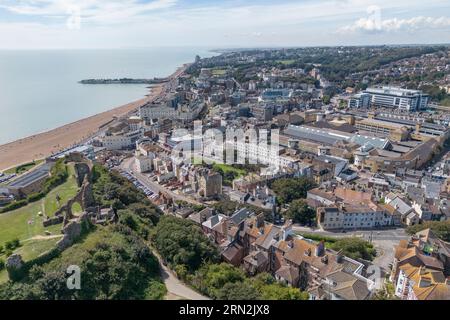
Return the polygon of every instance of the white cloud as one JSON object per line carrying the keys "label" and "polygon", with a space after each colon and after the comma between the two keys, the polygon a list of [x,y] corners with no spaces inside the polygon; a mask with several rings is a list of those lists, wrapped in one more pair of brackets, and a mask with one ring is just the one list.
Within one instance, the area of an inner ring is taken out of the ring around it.
{"label": "white cloud", "polygon": [[[367,37],[363,37],[364,32],[378,32],[382,30],[405,30],[420,22],[398,19],[381,20],[378,16],[382,10],[393,15],[403,14],[418,15],[428,8],[438,8],[426,15],[439,15],[443,8],[450,8],[449,0],[429,0],[426,5],[420,0],[350,0],[278,1],[259,3],[255,1],[248,3],[244,1],[214,1],[198,4],[174,0],[150,0],[146,3],[141,0],[0,0],[0,8],[22,15],[17,21],[0,23],[0,47],[81,47],[174,46],[280,46],[350,44],[364,43]],[[449,36],[436,27],[448,24],[445,19],[429,22],[426,17],[422,24],[435,24],[434,29],[427,34],[423,33],[416,41],[429,41],[434,38],[444,42],[450,40]],[[385,36],[381,41],[395,43],[409,40],[407,32],[391,32],[389,37]],[[78,12],[73,8],[79,8],[81,28],[78,28],[77,19],[69,20],[70,12]],[[344,34],[337,35],[336,30],[345,23],[349,25],[339,30]],[[366,11],[366,17],[353,23],[358,17],[362,17]]]}
{"label": "white cloud", "polygon": [[420,16],[407,19],[401,19],[395,18],[382,20],[373,17],[361,18],[356,21],[352,24],[343,27],[338,30],[339,33],[358,32],[386,32],[409,31],[414,31],[426,29],[439,29],[450,28],[450,17],[429,17]]}
{"label": "white cloud", "polygon": [[67,17],[71,11],[75,8],[80,11],[83,21],[96,22],[123,22],[130,21],[133,17],[161,9],[166,9],[175,6],[178,0],[155,0],[145,3],[138,0],[24,0],[20,1],[14,0],[0,0],[0,7],[13,13],[23,15],[56,18],[63,17]]}

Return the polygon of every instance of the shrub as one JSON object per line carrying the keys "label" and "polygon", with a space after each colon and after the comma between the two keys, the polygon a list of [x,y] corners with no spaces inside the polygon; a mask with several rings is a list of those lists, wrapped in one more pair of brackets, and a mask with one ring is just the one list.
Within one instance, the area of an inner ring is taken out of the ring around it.
{"label": "shrub", "polygon": [[28,204],[28,200],[26,199],[21,200],[15,201],[9,204],[3,208],[0,212],[3,213],[10,211],[15,210],[22,207],[27,205]]}
{"label": "shrub", "polygon": [[193,272],[199,268],[203,263],[209,261],[213,262],[218,261],[219,257],[218,250],[203,233],[199,227],[190,221],[170,216],[163,216],[156,227],[152,231],[152,242],[165,261],[173,268],[178,265],[185,265],[189,272]]}
{"label": "shrub", "polygon": [[11,241],[14,248],[14,249],[20,247],[21,244],[19,239],[16,238]]}
{"label": "shrub", "polygon": [[429,228],[441,239],[446,242],[450,241],[450,220],[446,220],[448,221],[428,221],[418,225],[408,227],[406,230],[408,234],[414,234],[425,229]]}
{"label": "shrub", "polygon": [[28,196],[28,202],[34,202],[40,200],[45,197],[45,194],[42,192],[38,192],[40,193],[34,193]]}
{"label": "shrub", "polygon": [[342,250],[342,253],[350,258],[355,259],[362,259],[372,261],[376,256],[376,251],[372,244],[364,240],[357,238],[344,238],[338,240],[330,246],[337,251]]}
{"label": "shrub", "polygon": [[12,241],[9,241],[5,243],[5,248],[6,250],[10,250],[14,249]]}

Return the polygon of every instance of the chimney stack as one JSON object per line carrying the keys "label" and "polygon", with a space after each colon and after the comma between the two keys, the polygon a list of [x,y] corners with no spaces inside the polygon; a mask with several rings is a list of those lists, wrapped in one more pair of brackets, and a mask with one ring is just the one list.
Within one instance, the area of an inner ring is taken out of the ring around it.
{"label": "chimney stack", "polygon": [[324,254],[325,250],[325,244],[323,240],[322,241],[321,240],[317,246],[316,246],[315,250],[315,254],[317,257],[321,257]]}

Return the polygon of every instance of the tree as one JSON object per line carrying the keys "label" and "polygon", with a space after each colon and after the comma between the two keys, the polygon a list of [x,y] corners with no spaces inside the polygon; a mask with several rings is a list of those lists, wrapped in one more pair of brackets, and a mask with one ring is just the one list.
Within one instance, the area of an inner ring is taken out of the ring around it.
{"label": "tree", "polygon": [[219,300],[257,300],[260,298],[260,294],[256,288],[248,280],[241,283],[239,282],[231,282],[227,283],[221,288],[217,291],[216,298]]}
{"label": "tree", "polygon": [[298,288],[289,287],[285,285],[276,282],[274,277],[268,273],[261,273],[251,279],[258,290],[260,294],[260,299],[267,300],[307,300],[309,297],[308,293],[300,291]]}
{"label": "tree", "polygon": [[286,286],[282,286],[281,284],[275,283],[276,284],[267,285],[263,286],[261,290],[261,298],[264,300],[308,300],[309,296],[308,293],[300,291],[300,289]]}
{"label": "tree", "polygon": [[20,247],[21,244],[19,239],[17,238],[16,238],[11,241],[13,248],[17,248]]}
{"label": "tree", "polygon": [[161,255],[173,268],[177,265],[185,265],[190,272],[195,272],[204,262],[213,262],[218,261],[219,257],[217,249],[203,233],[199,227],[190,221],[172,216],[163,216],[152,232],[151,238],[156,248]]}
{"label": "tree", "polygon": [[281,204],[286,204],[292,202],[293,200],[306,198],[307,192],[311,189],[315,187],[315,183],[311,180],[304,177],[298,178],[292,178],[280,179],[273,182],[271,187],[277,195],[278,201]]}
{"label": "tree", "polygon": [[373,245],[366,241],[358,238],[344,238],[338,240],[331,245],[331,248],[337,251],[342,250],[342,254],[349,257],[353,259],[362,259],[371,261],[375,258],[376,254],[376,250],[374,249]]}
{"label": "tree", "polygon": [[[227,294],[223,289],[227,284],[229,286],[226,288],[235,290],[236,291],[229,296],[239,296],[240,294],[237,290],[237,286],[230,286],[230,284],[235,284],[241,285],[246,279],[244,272],[240,269],[226,263],[219,264],[206,264],[196,272],[192,280],[193,285],[201,292],[215,299],[224,299]],[[247,286],[244,291],[248,291],[250,290]]]}
{"label": "tree", "polygon": [[444,241],[449,242],[450,240],[450,220],[445,220],[447,221],[428,221],[418,225],[408,227],[406,230],[408,234],[414,234],[420,231],[430,228],[432,232],[436,234],[436,236],[443,240]]}
{"label": "tree", "polygon": [[187,274],[188,276],[188,271],[186,265],[179,264],[181,265],[175,265],[174,271],[179,279],[186,280]]}
{"label": "tree", "polygon": [[302,225],[311,225],[315,223],[316,215],[315,211],[309,207],[305,200],[301,199],[298,200],[294,200],[290,205],[289,209],[285,212],[286,217],[293,220],[293,222],[298,223]]}
{"label": "tree", "polygon": [[385,278],[384,286],[380,289],[375,292],[371,299],[372,300],[399,300],[399,299],[395,294],[395,288],[394,284],[393,284],[386,279]]}

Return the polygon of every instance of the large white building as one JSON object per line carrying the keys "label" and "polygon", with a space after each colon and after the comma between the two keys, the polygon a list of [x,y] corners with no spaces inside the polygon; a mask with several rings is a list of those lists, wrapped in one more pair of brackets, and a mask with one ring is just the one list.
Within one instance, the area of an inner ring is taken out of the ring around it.
{"label": "large white building", "polygon": [[348,100],[348,107],[351,108],[357,108],[355,109],[364,108],[368,108],[370,107],[371,95],[367,93],[360,93],[356,94]]}
{"label": "large white building", "polygon": [[369,229],[379,227],[390,226],[394,224],[392,216],[380,209],[374,209],[364,206],[358,206],[344,205],[341,207],[326,207],[318,209],[319,224],[326,230],[337,229]]}
{"label": "large white building", "polygon": [[176,107],[168,106],[163,104],[159,105],[153,104],[148,104],[139,108],[139,113],[140,118],[148,120],[157,119],[167,119],[185,121],[191,121],[195,120],[203,109],[205,104],[202,102],[197,102],[189,105],[179,105]]}
{"label": "large white building", "polygon": [[136,168],[139,173],[149,172],[152,171],[152,166],[154,157],[148,157],[143,155],[139,155],[135,157],[135,162]]}
{"label": "large white building", "polygon": [[419,90],[414,90],[406,89],[395,87],[389,87],[385,86],[383,87],[376,87],[368,88],[362,93],[371,95],[371,99],[370,103],[372,106],[388,108],[397,108],[401,110],[408,111],[414,111],[426,109],[429,99],[428,95]]}
{"label": "large white building", "polygon": [[102,139],[103,146],[108,150],[120,150],[134,147],[137,140],[143,137],[144,129],[139,129],[139,130],[123,133],[123,132],[105,135]]}

